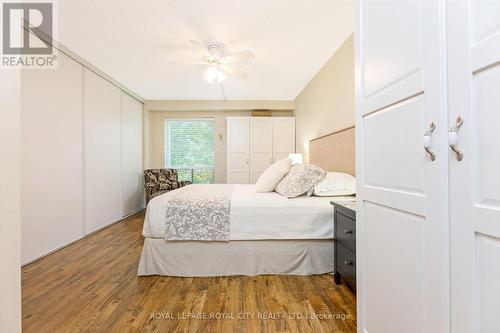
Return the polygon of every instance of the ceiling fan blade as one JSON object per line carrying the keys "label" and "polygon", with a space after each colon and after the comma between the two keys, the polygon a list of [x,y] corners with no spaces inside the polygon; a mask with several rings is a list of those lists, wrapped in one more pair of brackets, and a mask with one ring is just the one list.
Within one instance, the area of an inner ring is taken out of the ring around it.
{"label": "ceiling fan blade", "polygon": [[238,52],[221,58],[221,63],[226,64],[230,64],[230,63],[242,61],[252,59],[256,57],[252,51],[241,51],[243,52]]}
{"label": "ceiling fan blade", "polygon": [[228,75],[237,77],[241,79],[245,79],[249,78],[249,75],[245,72],[235,68],[231,66],[225,65],[219,65],[219,70],[220,70],[226,74]]}

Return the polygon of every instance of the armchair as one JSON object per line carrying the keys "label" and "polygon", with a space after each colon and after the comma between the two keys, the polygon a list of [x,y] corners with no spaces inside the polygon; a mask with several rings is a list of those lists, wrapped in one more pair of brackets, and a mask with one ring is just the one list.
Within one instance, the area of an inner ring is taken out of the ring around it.
{"label": "armchair", "polygon": [[179,181],[178,178],[177,170],[173,169],[146,169],[144,172],[144,184],[146,196],[146,204],[153,198],[161,194],[165,193],[169,191],[193,183],[190,181]]}

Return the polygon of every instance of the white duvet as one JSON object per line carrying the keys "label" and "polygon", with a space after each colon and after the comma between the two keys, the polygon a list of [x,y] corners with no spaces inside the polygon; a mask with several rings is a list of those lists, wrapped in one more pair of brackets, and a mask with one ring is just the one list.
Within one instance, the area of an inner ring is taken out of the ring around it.
{"label": "white duvet", "polygon": [[[329,203],[333,197],[301,197],[288,199],[275,192],[265,193],[256,193],[254,189],[255,185],[234,185],[231,201],[230,222],[230,240],[303,239],[333,239],[333,208]],[[166,226],[166,207],[169,197],[168,192],[152,199],[148,204],[143,228],[143,236],[149,238],[165,238]],[[335,201],[344,200],[352,200],[352,197],[335,197]]]}

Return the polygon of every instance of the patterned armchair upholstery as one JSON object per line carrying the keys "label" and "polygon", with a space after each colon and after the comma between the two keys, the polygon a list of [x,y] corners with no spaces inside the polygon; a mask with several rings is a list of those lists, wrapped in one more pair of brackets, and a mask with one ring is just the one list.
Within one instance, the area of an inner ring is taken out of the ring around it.
{"label": "patterned armchair upholstery", "polygon": [[165,193],[169,191],[186,185],[191,184],[191,181],[179,181],[178,178],[177,170],[173,169],[148,169],[144,171],[144,183],[146,195],[146,204],[153,198],[161,194]]}

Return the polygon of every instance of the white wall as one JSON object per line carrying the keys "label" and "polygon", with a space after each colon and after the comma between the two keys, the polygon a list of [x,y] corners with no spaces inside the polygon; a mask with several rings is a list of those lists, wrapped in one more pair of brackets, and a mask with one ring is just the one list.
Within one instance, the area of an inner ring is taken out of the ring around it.
{"label": "white wall", "polygon": [[20,183],[20,143],[21,81],[20,72],[15,70],[2,70],[0,77],[1,101],[0,108],[0,228],[0,332],[21,332],[21,288],[20,265],[21,230]]}
{"label": "white wall", "polygon": [[296,119],[296,146],[297,152],[302,153],[306,162],[309,157],[309,140],[349,127],[354,125],[355,119],[354,74],[354,39],[352,34],[314,77],[310,82],[296,98],[294,112]]}

